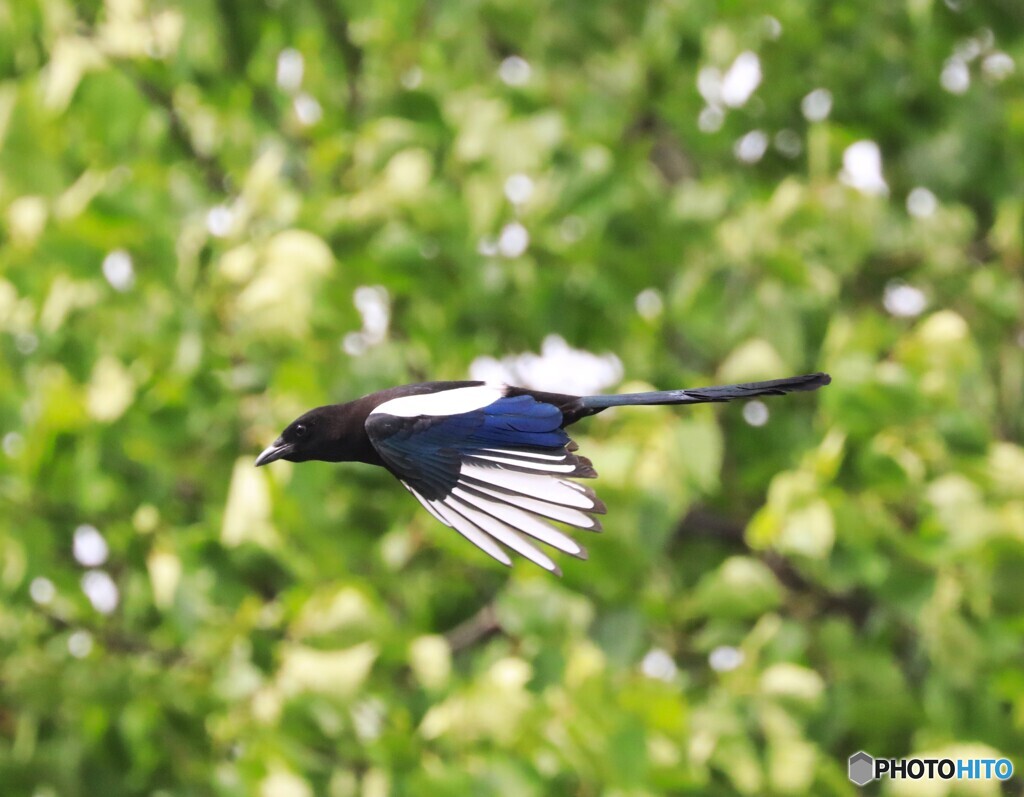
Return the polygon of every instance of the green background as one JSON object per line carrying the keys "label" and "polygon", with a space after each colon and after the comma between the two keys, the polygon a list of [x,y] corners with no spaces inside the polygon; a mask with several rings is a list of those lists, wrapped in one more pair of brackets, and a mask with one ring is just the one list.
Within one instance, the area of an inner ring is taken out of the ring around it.
{"label": "green background", "polygon": [[[860,748],[878,755],[1007,756],[1024,768],[1024,288],[1024,10],[1018,1],[782,2],[472,0],[93,2],[0,0],[0,793],[7,795],[258,795],[262,797],[425,795],[852,795],[845,758]],[[256,471],[251,460],[300,411],[404,382],[466,377],[474,360],[540,351],[549,335],[622,362],[621,390],[691,386],[829,370],[835,382],[817,393],[767,400],[768,423],[749,424],[742,405],[616,410],[573,428],[609,510],[602,536],[581,533],[590,561],[560,557],[562,580],[522,561],[508,571],[431,519],[385,471],[364,466],[278,463]],[[949,794],[940,783],[884,785],[883,794]],[[530,177],[530,197],[514,204],[503,193],[510,175]],[[971,794],[1022,794],[1020,774],[1009,784],[977,783]],[[873,183],[843,173],[860,152]],[[761,72],[752,94],[737,63]]]}

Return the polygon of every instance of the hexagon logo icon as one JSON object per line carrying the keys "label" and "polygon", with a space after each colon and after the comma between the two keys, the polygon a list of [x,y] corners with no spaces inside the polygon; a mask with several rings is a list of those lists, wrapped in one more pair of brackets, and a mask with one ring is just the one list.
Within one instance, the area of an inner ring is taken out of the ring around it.
{"label": "hexagon logo icon", "polygon": [[873,759],[870,755],[863,751],[859,751],[848,758],[848,777],[855,784],[859,786],[863,786],[874,780],[874,772]]}

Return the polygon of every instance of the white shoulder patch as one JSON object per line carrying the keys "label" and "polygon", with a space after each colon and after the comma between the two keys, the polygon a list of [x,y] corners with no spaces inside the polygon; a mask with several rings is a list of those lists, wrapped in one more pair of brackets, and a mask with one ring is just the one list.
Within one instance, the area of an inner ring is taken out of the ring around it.
{"label": "white shoulder patch", "polygon": [[370,414],[387,414],[400,417],[436,416],[445,416],[461,414],[485,407],[506,395],[506,386],[497,384],[482,385],[458,388],[432,393],[399,397],[385,402],[373,409]]}

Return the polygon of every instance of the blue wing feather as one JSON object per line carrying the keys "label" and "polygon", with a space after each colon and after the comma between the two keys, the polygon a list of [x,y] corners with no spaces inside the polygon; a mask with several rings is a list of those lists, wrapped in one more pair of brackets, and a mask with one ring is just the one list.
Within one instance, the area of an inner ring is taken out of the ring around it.
{"label": "blue wing feather", "polygon": [[537,401],[527,394],[499,399],[485,407],[462,414],[443,416],[396,417],[383,413],[370,415],[366,422],[366,429],[372,443],[390,469],[427,498],[443,497],[457,484],[462,457],[484,448],[505,447],[536,449],[561,449],[569,443],[569,437],[562,427],[562,413],[556,406]]}
{"label": "blue wing feather", "polygon": [[[517,552],[551,572],[559,573],[557,565],[531,542],[535,540],[577,557],[586,558],[585,548],[550,524],[550,520],[597,532],[602,527],[594,516],[606,510],[592,490],[565,479],[597,476],[588,460],[573,453],[575,447],[562,427],[564,420],[559,407],[526,394],[502,397],[483,407],[452,415],[391,415],[386,408],[370,414],[365,423],[367,435],[386,466],[438,520],[450,526],[501,563],[511,564],[504,547]],[[429,407],[443,407],[443,402],[435,401]]]}
{"label": "blue wing feather", "polygon": [[563,419],[561,411],[556,407],[550,404],[539,402],[526,394],[514,397],[503,398],[482,409],[485,416],[482,436],[489,434],[498,436],[497,442],[506,443],[521,437],[520,444],[541,447],[560,447],[568,441],[568,436],[561,427]]}

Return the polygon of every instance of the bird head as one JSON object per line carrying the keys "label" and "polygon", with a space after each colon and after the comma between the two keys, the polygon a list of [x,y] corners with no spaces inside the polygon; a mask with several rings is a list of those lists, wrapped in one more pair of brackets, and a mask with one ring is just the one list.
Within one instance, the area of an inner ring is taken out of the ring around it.
{"label": "bird head", "polygon": [[258,456],[255,462],[257,467],[282,459],[293,462],[301,462],[313,459],[325,459],[324,452],[333,439],[333,425],[326,407],[319,407],[304,414],[288,425],[277,439]]}

